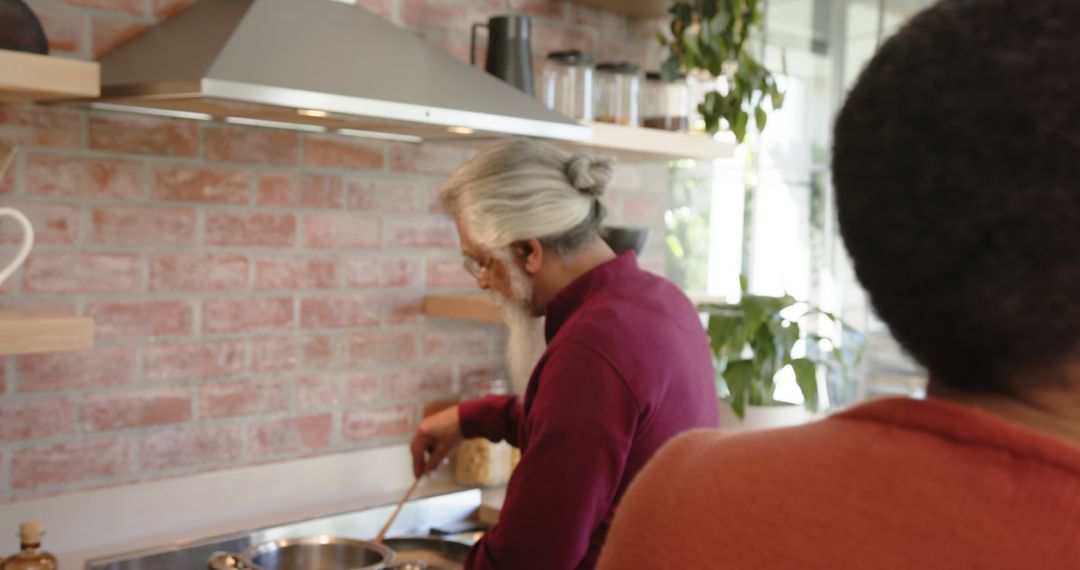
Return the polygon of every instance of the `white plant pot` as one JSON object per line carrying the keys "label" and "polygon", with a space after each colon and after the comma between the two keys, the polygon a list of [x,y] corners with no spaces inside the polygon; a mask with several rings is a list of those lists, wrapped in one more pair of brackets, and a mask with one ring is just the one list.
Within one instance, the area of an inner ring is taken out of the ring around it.
{"label": "white plant pot", "polygon": [[794,426],[806,423],[812,419],[811,413],[802,405],[786,404],[767,406],[747,406],[743,420],[738,418],[727,401],[719,401],[721,429],[736,431],[748,431],[777,428]]}

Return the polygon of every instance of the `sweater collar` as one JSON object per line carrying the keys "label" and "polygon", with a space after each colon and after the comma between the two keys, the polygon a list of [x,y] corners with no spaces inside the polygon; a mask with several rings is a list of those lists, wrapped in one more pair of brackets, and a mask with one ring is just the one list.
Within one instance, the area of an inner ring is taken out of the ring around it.
{"label": "sweater collar", "polygon": [[631,251],[622,254],[611,260],[597,266],[580,276],[556,294],[547,304],[545,314],[545,333],[549,344],[561,327],[597,293],[616,283],[624,282],[641,271],[638,266],[635,254]]}
{"label": "sweater collar", "polygon": [[833,418],[884,423],[908,429],[937,434],[952,441],[1006,450],[1018,456],[1035,457],[1073,472],[1080,474],[1080,445],[1063,438],[1041,432],[974,407],[933,398],[922,400],[903,398],[886,398],[865,403],[833,416]]}

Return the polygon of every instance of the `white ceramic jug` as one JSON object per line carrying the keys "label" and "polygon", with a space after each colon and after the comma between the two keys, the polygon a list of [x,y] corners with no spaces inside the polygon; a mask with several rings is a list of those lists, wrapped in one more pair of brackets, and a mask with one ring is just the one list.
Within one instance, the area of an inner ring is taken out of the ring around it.
{"label": "white ceramic jug", "polygon": [[34,233],[33,228],[28,218],[21,212],[12,208],[5,207],[0,209],[0,218],[9,217],[19,223],[23,231],[23,240],[15,257],[3,270],[0,270],[0,286],[24,263],[30,252],[34,241]]}

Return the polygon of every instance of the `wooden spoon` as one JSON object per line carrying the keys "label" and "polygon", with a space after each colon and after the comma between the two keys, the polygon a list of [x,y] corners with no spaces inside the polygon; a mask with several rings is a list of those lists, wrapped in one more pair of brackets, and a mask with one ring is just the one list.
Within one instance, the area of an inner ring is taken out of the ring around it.
{"label": "wooden spoon", "polygon": [[15,151],[15,146],[9,141],[0,138],[0,178],[2,178],[14,157]]}
{"label": "wooden spoon", "polygon": [[392,514],[377,535],[374,541],[377,544],[382,544],[384,540],[385,535],[393,523],[403,507],[405,502],[409,499],[417,487],[421,478],[417,478],[399,502]]}

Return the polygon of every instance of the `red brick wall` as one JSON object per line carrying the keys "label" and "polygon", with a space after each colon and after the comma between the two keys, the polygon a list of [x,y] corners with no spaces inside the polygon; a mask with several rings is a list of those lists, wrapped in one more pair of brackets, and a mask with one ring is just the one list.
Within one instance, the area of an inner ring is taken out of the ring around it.
{"label": "red brick wall", "polygon": [[[0,136],[20,144],[15,164],[0,183],[0,204],[26,211],[38,232],[38,243],[26,266],[2,288],[4,304],[39,305],[95,318],[98,342],[92,351],[6,358],[0,369],[0,502],[406,441],[425,401],[454,396],[466,378],[501,368],[502,330],[426,319],[419,313],[421,297],[428,291],[469,290],[473,284],[461,268],[452,224],[437,213],[433,199],[445,175],[468,156],[464,148],[416,146],[60,107],[0,105]],[[361,0],[360,4],[420,33],[459,57],[466,58],[468,22],[517,8],[536,15],[536,52],[579,46],[600,55],[644,61],[655,23],[641,23],[561,2],[477,0]],[[58,54],[89,59],[189,4],[190,0],[31,0]],[[663,261],[661,232],[666,195],[663,171],[622,165],[608,202],[618,220],[656,227],[644,264],[658,271]],[[0,230],[4,257],[19,233],[5,224]]]}

